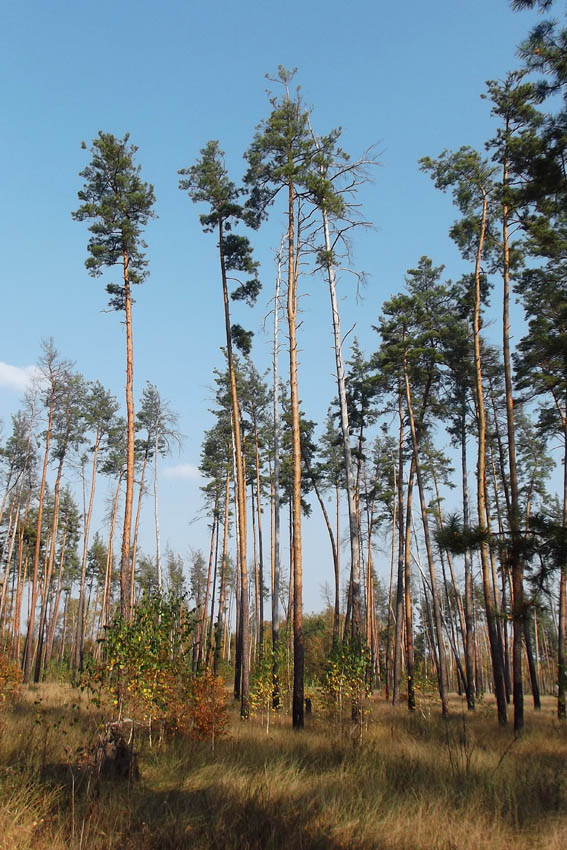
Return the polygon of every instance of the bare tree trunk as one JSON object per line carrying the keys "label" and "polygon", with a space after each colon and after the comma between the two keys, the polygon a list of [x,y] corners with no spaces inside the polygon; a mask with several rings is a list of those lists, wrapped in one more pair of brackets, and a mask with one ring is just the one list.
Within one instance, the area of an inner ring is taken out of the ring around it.
{"label": "bare tree trunk", "polygon": [[[470,550],[466,549],[464,556],[465,590],[464,603],[465,628],[466,632],[465,643],[465,662],[467,682],[466,689],[468,710],[474,710],[475,706],[474,658],[475,654],[474,637],[473,591],[472,568],[472,560]],[[461,456],[463,523],[466,529],[470,524],[469,513],[468,477],[467,462],[466,431],[466,400],[463,400],[463,404],[461,416]]]}
{"label": "bare tree trunk", "polygon": [[47,667],[51,659],[57,622],[59,614],[60,600],[62,589],[62,576],[66,545],[67,535],[67,530],[65,530],[61,546],[59,561],[59,567],[57,581],[57,585],[50,620],[47,637],[45,655],[45,667]]}
{"label": "bare tree trunk", "polygon": [[213,519],[211,531],[211,535],[207,577],[204,601],[200,617],[198,641],[197,664],[197,669],[200,669],[202,663],[207,654],[207,630],[208,608],[214,552],[215,533],[216,533],[218,521],[218,508],[219,494],[217,490],[215,497],[215,503],[213,511]]}
{"label": "bare tree trunk", "polygon": [[[559,719],[565,719],[567,714],[567,648],[566,644],[567,638],[567,564],[563,558],[560,568],[559,589],[558,636],[558,645],[557,690],[558,694],[557,713]],[[563,427],[564,449],[563,467],[564,465],[563,486],[562,529],[567,528],[567,425],[564,418]]]}
{"label": "bare tree trunk", "polygon": [[394,480],[394,491],[392,525],[391,552],[390,559],[390,575],[388,595],[388,610],[386,640],[384,681],[385,683],[385,697],[388,701],[390,697],[392,664],[391,661],[391,652],[392,646],[391,635],[393,620],[395,624],[395,616],[393,608],[393,594],[394,572],[396,548],[396,531],[398,519],[398,479],[395,462],[393,462]]}
{"label": "bare tree trunk", "polygon": [[105,573],[105,579],[103,595],[103,603],[101,608],[100,623],[100,631],[103,632],[104,627],[109,621],[109,614],[111,591],[111,585],[113,558],[113,544],[116,520],[117,516],[120,492],[123,476],[121,472],[118,477],[112,510],[107,551],[107,561]]}
{"label": "bare tree trunk", "polygon": [[30,598],[29,616],[23,663],[24,681],[28,684],[31,677],[34,643],[35,610],[37,602],[38,590],[38,579],[44,500],[48,459],[53,421],[55,387],[52,379],[49,393],[48,412],[48,421],[45,436],[44,455],[41,480],[39,491],[39,498],[36,527],[36,535],[33,566],[32,583]]}
{"label": "bare tree trunk", "polygon": [[144,493],[145,481],[145,476],[148,458],[148,451],[146,448],[141,470],[137,504],[132,543],[132,553],[131,566],[132,572],[130,586],[130,608],[133,609],[134,604],[135,576],[136,568],[137,546],[142,505]]}
{"label": "bare tree trunk", "polygon": [[223,541],[221,565],[221,573],[219,595],[218,617],[217,621],[215,647],[213,666],[215,674],[218,672],[218,665],[220,660],[221,646],[223,639],[223,634],[224,614],[226,591],[226,577],[229,515],[230,475],[230,470],[227,464],[225,483],[224,515],[223,534]]}
{"label": "bare tree trunk", "polygon": [[340,322],[340,316],[336,292],[336,279],[335,268],[332,261],[332,249],[330,237],[328,215],[326,208],[323,204],[320,210],[322,214],[326,256],[329,258],[326,264],[327,275],[330,293],[336,373],[342,437],[349,523],[351,558],[352,592],[352,631],[354,638],[361,634],[361,617],[360,538],[360,525],[355,502],[355,487],[350,440],[350,431],[347,402]]}
{"label": "bare tree trunk", "polygon": [[135,453],[135,422],[133,392],[133,357],[131,301],[130,285],[128,268],[129,258],[125,248],[123,254],[123,271],[126,347],[126,392],[127,426],[126,485],[123,528],[121,553],[120,588],[120,598],[121,614],[125,620],[130,620],[132,611],[130,601],[133,583],[133,575],[131,555],[131,533],[134,479]]}
{"label": "bare tree trunk", "polygon": [[158,589],[161,596],[163,589],[163,583],[161,559],[160,534],[158,504],[158,431],[156,430],[154,449],[154,480],[153,484],[154,496],[154,516],[156,543],[156,562]]}
{"label": "bare tree trunk", "polygon": [[214,654],[216,650],[216,644],[214,628],[214,618],[215,600],[217,580],[218,564],[219,532],[220,519],[220,515],[217,521],[217,525],[215,539],[215,549],[211,598],[210,615],[206,643],[207,648],[205,658],[205,665],[208,670],[211,664],[211,658]]}
{"label": "bare tree trunk", "polygon": [[412,455],[407,487],[405,517],[405,525],[403,547],[404,594],[405,612],[406,667],[407,691],[407,702],[409,711],[414,711],[416,707],[415,686],[415,669],[413,635],[413,615],[411,569],[411,538],[412,502],[415,467],[415,459]]}
{"label": "bare tree trunk", "polygon": [[102,436],[102,430],[100,425],[96,433],[93,451],[93,459],[91,471],[91,484],[88,509],[85,520],[82,558],[81,563],[81,573],[77,620],[76,651],[74,661],[75,670],[82,670],[82,662],[84,642],[85,586],[88,549],[90,526],[94,501],[98,453]]}
{"label": "bare tree trunk", "polygon": [[[260,604],[260,587],[259,572],[258,553],[257,540],[256,517],[256,509],[254,491],[254,484],[251,480],[250,485],[251,511],[252,523],[253,556],[254,580],[254,605],[255,609],[254,616],[255,625],[256,651],[258,651],[259,643],[259,624],[260,618],[259,614]],[[256,653],[252,653],[252,657],[256,657]]]}
{"label": "bare tree trunk", "polygon": [[279,302],[281,279],[281,255],[283,248],[283,239],[278,258],[277,276],[274,303],[273,373],[273,438],[274,458],[273,481],[273,539],[272,543],[273,559],[272,592],[272,651],[273,655],[272,672],[272,705],[274,709],[278,709],[280,704],[280,695],[278,661],[279,641],[279,605],[280,583],[280,495],[279,484],[280,462],[280,432],[278,370]]}
{"label": "bare tree trunk", "polygon": [[261,491],[260,470],[259,449],[258,432],[256,422],[254,425],[255,443],[256,465],[256,497],[258,536],[259,568],[259,584],[260,588],[259,599],[259,610],[257,615],[259,619],[258,629],[259,647],[259,657],[263,657],[264,633],[264,570],[263,539],[261,518],[262,514],[261,501]]}
{"label": "bare tree trunk", "polygon": [[403,477],[404,463],[403,459],[404,439],[404,419],[402,407],[401,392],[398,396],[399,429],[398,452],[397,498],[398,506],[397,514],[398,530],[398,550],[395,628],[392,701],[393,705],[397,705],[399,701],[402,660],[402,651],[404,620],[404,536],[404,510]]}
{"label": "bare tree trunk", "polygon": [[[486,419],[483,388],[480,331],[481,280],[481,264],[483,253],[488,207],[487,193],[484,191],[480,234],[475,267],[475,300],[473,324],[474,357],[475,371],[475,397],[478,431],[477,480],[477,500],[479,527],[483,532],[488,533],[486,514]],[[503,672],[496,626],[496,620],[492,594],[487,541],[483,540],[480,548],[485,606],[492,661],[495,693],[497,702],[499,723],[503,726],[507,724],[507,714]]]}
{"label": "bare tree trunk", "polygon": [[228,291],[223,242],[223,224],[219,220],[219,254],[221,270],[227,352],[232,410],[232,422],[236,475],[238,538],[238,557],[241,580],[241,638],[240,642],[241,662],[241,716],[246,719],[249,715],[249,626],[248,593],[246,522],[246,485],[243,464],[243,450],[240,426],[240,412],[232,347]]}
{"label": "bare tree trunk", "polygon": [[288,284],[287,305],[290,369],[290,401],[292,448],[292,493],[293,543],[294,619],[294,660],[292,721],[294,730],[304,727],[304,646],[303,623],[302,574],[301,484],[301,440],[298,383],[297,340],[297,316],[298,250],[294,252],[295,244],[295,192],[293,183],[290,179],[288,187]]}
{"label": "bare tree trunk", "polygon": [[441,614],[437,588],[433,551],[431,543],[425,498],[424,487],[419,459],[418,441],[417,437],[409,379],[407,359],[407,351],[404,351],[404,368],[406,399],[413,447],[413,457],[418,485],[423,529],[431,583],[433,614],[437,644],[438,667],[437,667],[439,691],[442,705],[443,716],[448,716],[447,672],[443,636]]}

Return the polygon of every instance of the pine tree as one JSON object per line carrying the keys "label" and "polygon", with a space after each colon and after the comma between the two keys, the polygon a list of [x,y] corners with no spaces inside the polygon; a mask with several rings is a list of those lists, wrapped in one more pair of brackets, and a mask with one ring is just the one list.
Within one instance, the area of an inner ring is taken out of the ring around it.
{"label": "pine tree", "polygon": [[292,719],[294,729],[304,728],[304,642],[303,633],[301,507],[301,450],[297,354],[299,242],[297,205],[302,197],[309,197],[309,185],[313,172],[312,168],[317,149],[309,129],[308,115],[297,92],[295,99],[290,96],[289,85],[294,73],[279,66],[277,82],[285,89],[281,98],[273,97],[270,101],[272,110],[268,118],[262,122],[246,155],[249,167],[244,180],[251,190],[248,207],[258,224],[281,190],[287,194],[287,310],[290,366],[290,389],[293,481],[292,490],[294,596],[294,685]]}
{"label": "pine tree", "polygon": [[135,165],[136,146],[129,144],[129,133],[122,140],[109,133],[99,132],[91,147],[91,163],[79,174],[86,182],[78,194],[81,205],[72,215],[76,221],[92,221],[89,228],[92,235],[87,245],[89,256],[85,264],[90,274],[97,277],[103,273],[103,269],[117,265],[121,267],[122,284],[110,283],[106,287],[112,309],[124,312],[126,339],[126,399],[127,421],[126,472],[126,491],[121,553],[121,614],[128,619],[130,615],[130,586],[132,574],[131,555],[131,532],[135,455],[134,451],[135,425],[133,390],[132,298],[131,286],[142,283],[147,275],[147,262],[143,251],[146,245],[142,238],[142,231],[154,214],[152,210],[155,200],[153,185],[141,181],[139,165]]}

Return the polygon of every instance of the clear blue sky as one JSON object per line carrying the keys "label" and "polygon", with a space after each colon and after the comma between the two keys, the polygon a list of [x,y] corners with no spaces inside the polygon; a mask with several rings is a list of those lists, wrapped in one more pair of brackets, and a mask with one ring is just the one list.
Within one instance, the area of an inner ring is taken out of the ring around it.
{"label": "clear blue sky", "polygon": [[[466,144],[478,147],[493,133],[488,104],[480,99],[486,79],[501,78],[518,64],[515,49],[537,17],[534,13],[512,13],[507,0],[409,0],[397,4],[355,0],[351,4],[303,0],[200,4],[184,0],[53,0],[3,1],[0,27],[2,102],[0,144],[0,270],[3,298],[0,359],[0,413],[7,427],[21,397],[13,385],[38,356],[41,338],[52,336],[62,355],[73,360],[87,379],[99,379],[122,400],[124,379],[124,337],[119,314],[106,312],[105,283],[112,278],[90,279],[85,270],[87,229],[71,219],[81,181],[77,174],[89,161],[80,141],[90,143],[99,130],[132,136],[144,178],[154,184],[159,218],[146,230],[151,277],[136,293],[134,328],[136,396],[150,379],[178,413],[186,439],[180,456],[169,459],[169,477],[161,477],[162,540],[184,555],[190,546],[206,548],[206,524],[193,521],[200,505],[199,482],[187,472],[198,465],[202,432],[213,423],[209,413],[213,367],[222,367],[223,319],[214,237],[201,234],[197,209],[177,188],[177,170],[193,163],[207,139],[219,139],[235,182],[245,170],[242,157],[257,123],[268,114],[265,73],[275,74],[278,64],[299,68],[297,78],[318,133],[342,125],[343,147],[355,157],[374,143],[381,156],[373,181],[360,192],[364,215],[376,228],[354,238],[354,266],[369,273],[363,300],[356,301],[351,279],[345,276],[341,287],[344,330],[353,326],[367,355],[376,347],[375,324],[382,301],[403,286],[404,272],[426,253],[452,277],[464,271],[461,261],[446,233],[455,215],[450,203],[417,168],[417,158]],[[333,392],[329,299],[321,279],[307,277],[300,285],[304,294],[300,391],[307,417],[322,422]],[[261,331],[275,276],[273,257],[284,212],[275,207],[272,224],[253,237],[265,289],[254,312],[241,307],[234,318],[255,330],[254,356],[259,367],[268,366],[270,337]],[[305,592],[307,609],[318,609],[320,584],[332,580],[328,541],[316,509],[305,530]],[[152,552],[150,506],[142,546]]]}

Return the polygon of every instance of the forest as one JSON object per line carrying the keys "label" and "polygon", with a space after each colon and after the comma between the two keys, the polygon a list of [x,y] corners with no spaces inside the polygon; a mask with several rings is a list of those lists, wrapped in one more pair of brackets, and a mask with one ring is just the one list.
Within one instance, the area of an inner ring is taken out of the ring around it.
{"label": "forest", "polygon": [[[84,148],[72,216],[85,267],[122,336],[123,397],[84,375],[47,337],[21,405],[5,425],[0,450],[0,847],[180,848],[185,847],[431,848],[562,847],[567,836],[567,301],[564,264],[567,257],[567,27],[554,0],[510,0],[513,11],[538,10],[541,16],[518,48],[518,66],[480,92],[496,130],[483,146],[424,151],[417,167],[454,205],[450,235],[461,257],[457,280],[427,255],[409,260],[403,286],[368,317],[375,344],[367,352],[343,317],[344,303],[365,282],[352,253],[359,235],[372,231],[361,199],[381,160],[378,146],[352,158],[344,149],[340,127],[322,134],[299,85],[302,71],[280,65],[268,78],[268,99],[245,153],[242,183],[232,181],[221,140],[203,140],[197,160],[170,166],[189,216],[197,217],[212,257],[219,315],[213,327],[223,364],[210,375],[212,424],[199,438],[200,519],[206,523],[207,545],[176,552],[160,535],[161,468],[184,441],[175,404],[149,378],[136,398],[137,315],[144,309],[140,293],[152,283],[148,253],[157,197],[133,138],[101,130]],[[303,387],[303,337],[310,332],[301,301],[315,279],[327,292],[326,332],[333,359],[333,390],[324,422],[312,421]],[[319,612],[304,612],[304,574],[316,569],[303,541],[318,516],[317,572],[325,577]],[[277,214],[284,223],[270,270],[257,260],[259,244],[274,235]],[[248,326],[263,306],[270,367],[257,357],[257,336]]]}

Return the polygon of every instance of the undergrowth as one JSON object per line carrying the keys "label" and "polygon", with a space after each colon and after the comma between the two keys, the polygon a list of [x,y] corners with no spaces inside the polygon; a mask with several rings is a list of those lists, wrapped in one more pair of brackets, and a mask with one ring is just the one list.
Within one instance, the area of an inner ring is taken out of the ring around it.
{"label": "undergrowth", "polygon": [[298,848],[305,850],[489,850],[562,850],[567,844],[567,728],[555,720],[550,707],[539,714],[529,714],[526,733],[519,739],[497,727],[493,706],[482,706],[476,714],[467,713],[455,699],[448,722],[440,717],[436,707],[413,714],[373,700],[364,738],[330,735],[327,719],[316,708],[302,733],[292,732],[288,716],[273,715],[268,735],[262,718],[240,722],[237,707],[230,711],[230,735],[216,741],[214,753],[209,742],[182,735],[152,746],[140,732],[133,742],[141,777],[94,777],[81,767],[81,753],[88,752],[105,719],[81,694],[66,686],[45,686],[23,692],[19,702],[4,707],[0,719],[0,849],[5,850],[79,850],[179,850],[183,848],[237,850],[272,850]]}

